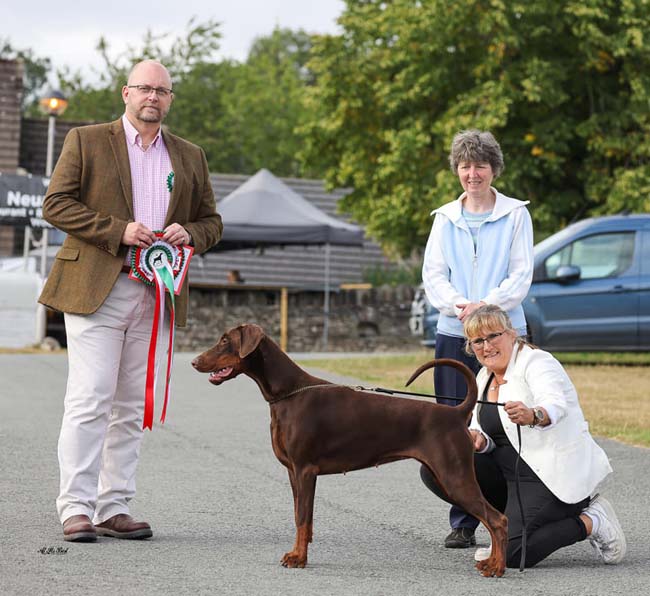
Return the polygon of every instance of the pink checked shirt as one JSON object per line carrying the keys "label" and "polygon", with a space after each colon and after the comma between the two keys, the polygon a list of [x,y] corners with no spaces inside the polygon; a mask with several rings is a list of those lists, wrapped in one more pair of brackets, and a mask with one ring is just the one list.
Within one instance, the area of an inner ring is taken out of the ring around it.
{"label": "pink checked shirt", "polygon": [[168,186],[168,179],[172,169],[171,160],[160,131],[146,151],[142,149],[140,134],[124,115],[122,120],[126,136],[132,183],[133,209],[135,221],[143,224],[153,231],[163,230],[170,197],[170,190]]}

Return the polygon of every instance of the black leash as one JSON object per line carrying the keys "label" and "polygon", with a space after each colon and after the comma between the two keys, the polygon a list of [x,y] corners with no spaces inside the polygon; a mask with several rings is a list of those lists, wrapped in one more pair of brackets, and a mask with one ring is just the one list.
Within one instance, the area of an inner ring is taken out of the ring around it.
{"label": "black leash", "polygon": [[[430,394],[387,389],[379,387],[369,388],[358,386],[355,389],[374,392],[385,393],[390,395],[397,394],[431,398],[436,399],[444,399],[459,402],[463,402],[467,398],[462,398],[446,396],[441,396],[433,394]],[[497,406],[505,406],[505,403],[501,402],[492,402],[484,400],[477,400],[476,403],[487,404]]]}
{"label": "black leash", "polygon": [[[328,387],[345,387],[357,391],[380,393],[384,393],[390,395],[404,395],[422,397],[433,399],[444,399],[459,402],[465,401],[465,398],[461,398],[446,396],[441,396],[432,394],[412,392],[375,387],[353,386],[330,383],[321,383],[302,387],[280,397],[267,401],[271,404],[287,399],[299,393],[309,389]],[[476,403],[487,404],[497,406],[505,406],[504,402],[492,402],[478,399]]]}
{"label": "black leash", "polygon": [[527,530],[523,505],[521,497],[520,486],[519,466],[521,459],[521,449],[522,445],[521,434],[521,426],[517,424],[518,450],[518,454],[515,467],[516,493],[520,512],[522,529],[521,548],[521,553],[519,571],[523,572],[525,568],[527,537]]}

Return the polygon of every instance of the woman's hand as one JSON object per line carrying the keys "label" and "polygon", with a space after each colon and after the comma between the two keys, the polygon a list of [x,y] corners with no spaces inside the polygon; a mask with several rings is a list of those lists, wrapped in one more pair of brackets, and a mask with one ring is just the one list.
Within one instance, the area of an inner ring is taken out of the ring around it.
{"label": "woman's hand", "polygon": [[470,430],[470,434],[471,434],[475,451],[479,452],[483,450],[487,446],[487,442],[485,436],[480,432],[476,430]]}
{"label": "woman's hand", "polygon": [[505,403],[504,409],[512,423],[519,425],[530,425],[534,423],[534,413],[532,408],[530,408],[520,401],[510,401]]}
{"label": "woman's hand", "polygon": [[462,322],[473,312],[480,307],[485,305],[485,303],[481,301],[482,302],[474,303],[459,304],[455,305],[460,311],[457,318]]}

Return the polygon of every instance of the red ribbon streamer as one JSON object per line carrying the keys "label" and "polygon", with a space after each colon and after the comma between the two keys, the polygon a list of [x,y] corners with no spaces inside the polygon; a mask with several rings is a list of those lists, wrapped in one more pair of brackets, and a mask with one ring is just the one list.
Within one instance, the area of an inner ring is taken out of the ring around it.
{"label": "red ribbon streamer", "polygon": [[170,266],[166,264],[162,269],[154,269],[154,279],[156,299],[148,357],[145,391],[145,405],[143,421],[143,429],[147,428],[152,429],[153,421],[156,372],[155,366],[157,338],[164,321],[165,288],[169,291],[171,300],[170,317],[170,327],[168,349],[167,368],[163,407],[160,421],[164,424],[170,393],[170,385],[173,355],[175,308],[173,273]]}
{"label": "red ribbon streamer", "polygon": [[152,429],[153,422],[155,383],[155,363],[156,349],[160,315],[160,284],[158,276],[154,275],[156,298],[152,329],[148,355],[145,394],[145,402],[143,424],[143,429]]}

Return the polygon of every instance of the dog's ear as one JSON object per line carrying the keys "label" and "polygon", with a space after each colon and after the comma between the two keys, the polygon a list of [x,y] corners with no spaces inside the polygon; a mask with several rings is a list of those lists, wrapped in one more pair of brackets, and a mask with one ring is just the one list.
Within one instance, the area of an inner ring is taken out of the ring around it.
{"label": "dog's ear", "polygon": [[240,331],[240,338],[241,338],[239,350],[239,354],[240,358],[244,358],[253,352],[258,346],[264,334],[263,329],[257,325],[251,324],[241,326]]}

